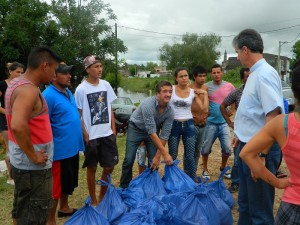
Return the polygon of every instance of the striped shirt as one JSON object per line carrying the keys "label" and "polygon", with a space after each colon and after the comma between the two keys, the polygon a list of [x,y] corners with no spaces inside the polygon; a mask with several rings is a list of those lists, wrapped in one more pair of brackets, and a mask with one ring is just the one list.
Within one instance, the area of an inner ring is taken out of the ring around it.
{"label": "striped shirt", "polygon": [[243,91],[245,85],[243,85],[240,87],[235,89],[231,92],[228,95],[224,100],[223,103],[227,106],[229,106],[233,104],[234,102],[235,104],[236,109],[238,108],[239,104]]}
{"label": "striped shirt", "polygon": [[53,139],[49,116],[48,113],[48,107],[46,102],[44,98],[40,92],[39,96],[42,102],[42,106],[41,111],[32,117],[29,121],[29,127],[30,131],[31,141],[35,150],[38,151],[42,149],[46,150],[48,156],[48,160],[45,166],[35,164],[29,159],[25,153],[20,147],[17,142],[11,129],[10,125],[12,118],[12,113],[11,96],[15,89],[23,85],[35,85],[25,78],[20,77],[12,80],[9,87],[7,89],[5,97],[6,115],[8,127],[8,135],[9,143],[8,141],[9,149],[9,153],[10,163],[16,168],[24,170],[41,170],[48,169],[52,167],[53,155]]}
{"label": "striped shirt", "polygon": [[174,112],[169,103],[168,105],[167,105],[163,113],[160,113],[156,96],[152,96],[143,101],[139,106],[133,113],[130,118],[130,121],[134,123],[139,129],[143,130],[149,134],[156,133],[160,131],[159,137],[163,140],[168,140],[171,131],[172,125],[174,118]]}

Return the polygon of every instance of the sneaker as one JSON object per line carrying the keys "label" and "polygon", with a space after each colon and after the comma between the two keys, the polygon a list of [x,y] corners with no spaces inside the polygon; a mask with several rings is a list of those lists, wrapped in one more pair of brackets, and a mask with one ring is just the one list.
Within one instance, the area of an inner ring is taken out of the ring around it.
{"label": "sneaker", "polygon": [[206,179],[210,179],[210,176],[208,171],[206,169],[204,172],[203,170],[202,177],[202,178]]}
{"label": "sneaker", "polygon": [[9,181],[8,179],[6,183],[10,185],[13,185],[14,187],[15,184],[13,179],[10,179]]}
{"label": "sneaker", "polygon": [[239,184],[235,183],[231,183],[231,185],[228,189],[228,190],[230,193],[234,193],[238,191],[239,187]]}
{"label": "sneaker", "polygon": [[[231,172],[229,171],[227,171],[224,175],[225,178],[230,179],[231,179]],[[220,167],[220,173],[225,169],[221,169]]]}

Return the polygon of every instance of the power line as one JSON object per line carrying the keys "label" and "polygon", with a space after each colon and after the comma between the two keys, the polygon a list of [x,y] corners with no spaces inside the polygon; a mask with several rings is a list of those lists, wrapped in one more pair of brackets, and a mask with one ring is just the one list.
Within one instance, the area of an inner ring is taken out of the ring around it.
{"label": "power line", "polygon": [[298,34],[292,41],[286,43],[292,43],[297,40],[297,39],[300,35],[300,31]]}
{"label": "power line", "polygon": [[[132,27],[118,25],[119,28],[123,28],[137,31],[149,33],[156,34],[179,37],[183,37],[185,35],[181,34],[177,34],[161,32],[154,31],[141,29]],[[281,31],[293,28],[298,27],[300,26],[300,24],[299,24],[291,26],[271,30],[263,31],[259,31],[259,33],[272,33]],[[234,37],[237,35],[235,34],[231,34],[233,35],[217,35],[223,38]],[[203,36],[205,35],[196,35],[200,37]],[[299,34],[296,38],[300,35],[300,32]]]}

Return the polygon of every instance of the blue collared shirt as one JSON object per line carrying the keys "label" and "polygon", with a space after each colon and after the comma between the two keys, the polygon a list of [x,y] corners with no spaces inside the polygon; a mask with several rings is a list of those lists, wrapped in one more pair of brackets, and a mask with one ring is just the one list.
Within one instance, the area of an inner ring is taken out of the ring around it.
{"label": "blue collared shirt", "polygon": [[250,69],[251,74],[250,75],[245,86],[236,115],[234,122],[234,132],[241,142],[247,142],[265,125],[266,121],[266,115],[270,112],[274,110],[275,108],[280,107],[282,113],[284,111],[281,81],[277,71],[266,62],[265,59],[261,59],[254,64]]}
{"label": "blue collared shirt", "polygon": [[140,105],[133,113],[130,118],[130,122],[131,120],[139,129],[143,130],[149,134],[156,133],[160,130],[159,137],[163,140],[168,140],[171,130],[174,118],[174,112],[170,104],[167,105],[163,113],[160,113],[156,96],[152,96],[143,101]]}

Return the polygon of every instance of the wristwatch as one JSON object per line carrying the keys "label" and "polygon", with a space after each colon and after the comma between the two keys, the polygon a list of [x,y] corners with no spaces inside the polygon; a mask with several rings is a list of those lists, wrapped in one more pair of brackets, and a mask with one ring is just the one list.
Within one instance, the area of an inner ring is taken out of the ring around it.
{"label": "wristwatch", "polygon": [[268,157],[266,156],[268,155],[261,152],[259,153],[259,157],[264,158]]}

